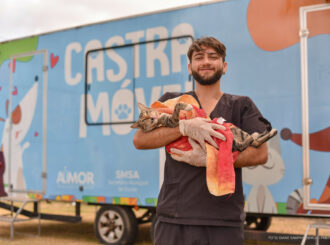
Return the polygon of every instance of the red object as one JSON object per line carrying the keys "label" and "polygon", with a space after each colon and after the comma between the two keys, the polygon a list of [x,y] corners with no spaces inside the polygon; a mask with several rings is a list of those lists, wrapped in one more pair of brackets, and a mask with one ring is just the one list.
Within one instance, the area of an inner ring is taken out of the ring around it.
{"label": "red object", "polygon": [[14,73],[16,68],[16,61],[17,60],[13,59],[13,63],[11,63],[13,64],[9,63],[9,68],[11,68],[12,73]]}
{"label": "red object", "polygon": [[18,91],[16,86],[14,86],[14,92],[13,90],[12,95],[17,95]]}
{"label": "red object", "polygon": [[[231,148],[224,146],[224,158],[220,152],[223,150],[221,149],[218,150],[212,146],[206,143],[207,153],[206,180],[208,189],[211,194],[215,196],[220,196],[227,195],[227,200],[235,191],[235,174],[234,167],[231,163],[235,160],[231,157],[233,152],[230,151],[229,155],[226,154],[227,150]],[[225,145],[226,144],[230,145],[230,141],[226,141]],[[228,134],[227,137],[231,137]]]}
{"label": "red object", "polygon": [[[222,133],[227,137],[226,141],[215,139],[218,145],[220,150],[218,150],[206,142],[206,181],[207,187],[210,193],[215,196],[219,196],[228,195],[227,199],[231,197],[231,194],[235,192],[235,172],[233,163],[234,163],[238,154],[237,152],[232,152],[233,135],[230,129],[233,125],[229,123],[222,124],[227,128],[224,130],[217,130]],[[199,105],[195,98],[189,95],[183,95],[177,98],[169,100],[163,103],[158,101],[154,102],[150,107],[156,109],[160,112],[171,114],[177,102],[182,102],[187,103],[193,106],[193,111],[180,111],[180,120],[188,120],[197,117],[208,118],[208,117],[203,109],[199,109]],[[170,152],[171,147],[184,151],[188,151],[192,149],[187,137],[180,137],[179,139],[169,144],[165,147],[168,153],[174,154]],[[217,123],[217,117],[211,123]]]}
{"label": "red object", "polygon": [[5,162],[4,155],[2,151],[0,151],[0,196],[7,196],[7,194],[4,189],[3,177],[5,170]]}
{"label": "red object", "polygon": [[[215,139],[217,143],[219,148],[218,155],[218,173],[217,171],[219,184],[224,185],[221,189],[225,189],[224,192],[234,193],[235,189],[235,171],[233,166],[237,156],[237,152],[236,151],[235,156],[232,151],[233,137],[232,130],[231,132],[230,127],[233,124],[225,123],[222,125],[225,126],[227,130],[216,130],[221,133],[226,137],[226,141],[220,140],[216,138],[213,139]],[[216,119],[215,119],[211,122],[216,123]]]}
{"label": "red object", "polygon": [[[299,42],[299,35],[296,34],[299,32],[299,9],[305,6],[317,4],[324,4],[327,0],[270,0],[266,1],[262,0],[250,0],[247,11],[247,24],[251,38],[259,48],[268,51],[277,51],[292,46]],[[308,22],[309,38],[315,36],[323,34],[330,34],[330,10],[324,10],[322,11],[317,11],[308,13]]]}
{"label": "red object", "polygon": [[[207,185],[210,193],[216,196],[220,196],[235,193],[235,176],[234,163],[238,155],[238,152],[232,152],[233,135],[230,129],[233,125],[230,123],[221,124],[226,127],[226,130],[217,130],[218,132],[223,134],[226,138],[226,141],[214,138],[220,150],[216,150],[214,147],[207,151],[207,171],[206,175],[207,179]],[[175,148],[184,151],[188,151],[192,149],[187,136],[184,136],[169,144],[165,147],[168,153],[172,154],[170,150],[171,148]],[[201,109],[194,108],[197,110],[197,115],[201,115],[202,117],[206,117],[205,112]],[[217,123],[217,117],[210,122],[213,123]]]}
{"label": "red object", "polygon": [[[320,198],[317,202],[317,203],[324,204],[330,204],[330,177],[329,177],[325,187],[322,194]],[[330,214],[330,211],[313,210],[312,209],[311,214]]]}
{"label": "red object", "polygon": [[[172,148],[174,148],[185,151],[191,150],[192,148],[188,140],[188,137],[186,136],[182,136],[182,137],[175,141],[165,146],[167,152],[171,154],[172,154],[170,150]],[[193,107],[197,117],[207,118],[205,111],[194,106]],[[180,115],[180,119],[186,119],[181,117],[183,116]]]}
{"label": "red object", "polygon": [[51,52],[51,68],[52,68],[58,63],[59,57],[60,56],[54,56],[53,52],[52,54]]}
{"label": "red object", "polygon": [[[324,152],[330,152],[330,127],[329,127],[322,130],[309,134],[309,139],[310,149],[312,150]],[[302,146],[302,134],[292,133],[290,129],[286,128],[285,128],[281,130],[281,135],[282,139],[286,140],[290,140],[294,143],[298,145]]]}

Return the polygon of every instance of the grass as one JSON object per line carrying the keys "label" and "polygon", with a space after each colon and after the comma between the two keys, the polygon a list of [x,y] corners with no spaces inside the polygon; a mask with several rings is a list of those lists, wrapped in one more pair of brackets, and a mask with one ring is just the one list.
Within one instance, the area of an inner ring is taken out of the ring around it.
{"label": "grass", "polygon": [[[95,214],[99,207],[84,205],[81,205],[81,213],[83,220],[81,223],[76,224],[54,221],[41,220],[41,233],[40,237],[32,236],[37,234],[37,226],[38,222],[36,220],[15,224],[15,236],[13,241],[0,241],[1,244],[6,245],[53,245],[62,244],[83,245],[100,244],[95,235],[94,230],[94,222]],[[286,218],[273,218],[273,222],[268,231],[270,232],[279,233],[295,234],[300,235],[304,234],[306,228],[309,223],[319,222],[319,219]],[[55,202],[50,203],[42,202],[40,206],[40,211],[44,213],[48,213],[70,215],[74,215],[74,207],[71,203]],[[150,224],[140,224],[138,235],[135,245],[152,245],[150,237]],[[0,222],[0,238],[9,238],[10,232],[9,234],[10,228],[9,223],[4,223]],[[279,245],[279,243],[275,243],[259,241],[246,241],[245,245],[270,245],[274,244]],[[320,236],[330,236],[330,230],[320,229]],[[315,235],[315,230],[311,230],[309,234],[311,235]],[[0,209],[0,215],[8,211]],[[27,207],[32,211],[32,205]],[[330,219],[324,220],[329,223]],[[26,234],[21,234],[23,232]]]}
{"label": "grass", "polygon": [[[98,209],[98,206],[81,205],[81,213],[83,221],[80,223],[71,223],[45,220],[41,220],[41,234],[38,238],[37,234],[38,220],[33,220],[15,224],[15,238],[11,241],[1,240],[0,244],[5,245],[53,245],[62,244],[83,245],[100,244],[94,233],[94,223],[95,215]],[[55,202],[48,203],[43,201],[40,206],[40,212],[44,213],[68,215],[74,215],[75,209],[71,203]],[[136,241],[136,245],[151,245],[150,232],[150,224],[141,224],[139,228],[138,236]],[[0,222],[0,239],[4,238],[9,239],[10,235],[10,224],[6,223]],[[34,206],[30,205],[26,208],[32,212]],[[0,209],[0,214],[8,213],[7,210]]]}

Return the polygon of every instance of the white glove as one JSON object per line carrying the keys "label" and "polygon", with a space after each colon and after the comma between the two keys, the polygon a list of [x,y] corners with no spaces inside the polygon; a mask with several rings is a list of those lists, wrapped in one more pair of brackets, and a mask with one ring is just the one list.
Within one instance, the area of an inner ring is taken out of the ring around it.
{"label": "white glove", "polygon": [[206,141],[218,149],[218,147],[216,143],[212,138],[211,136],[213,136],[224,141],[226,140],[226,137],[222,134],[218,132],[215,131],[215,129],[227,130],[226,129],[223,125],[221,125],[213,123],[208,123],[212,120],[204,118],[197,117],[192,119],[186,120],[180,120],[179,123],[179,128],[180,132],[183,136],[187,136],[197,141],[206,152],[205,140]]}
{"label": "white glove", "polygon": [[196,167],[206,167],[206,151],[197,143],[192,139],[188,137],[188,140],[191,146],[192,146],[192,150],[187,151],[183,151],[175,148],[171,148],[170,151],[176,154],[171,154],[171,157],[175,160],[182,162],[184,162]]}

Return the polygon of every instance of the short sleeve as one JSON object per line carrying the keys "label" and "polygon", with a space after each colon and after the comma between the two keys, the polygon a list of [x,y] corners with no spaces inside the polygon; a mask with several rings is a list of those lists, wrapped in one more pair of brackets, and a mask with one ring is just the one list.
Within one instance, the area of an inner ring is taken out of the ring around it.
{"label": "short sleeve", "polygon": [[255,132],[259,132],[259,133],[263,132],[266,128],[266,125],[261,121],[258,119],[263,116],[253,101],[248,97],[244,97],[244,103],[242,104],[241,113],[241,129],[251,134]]}

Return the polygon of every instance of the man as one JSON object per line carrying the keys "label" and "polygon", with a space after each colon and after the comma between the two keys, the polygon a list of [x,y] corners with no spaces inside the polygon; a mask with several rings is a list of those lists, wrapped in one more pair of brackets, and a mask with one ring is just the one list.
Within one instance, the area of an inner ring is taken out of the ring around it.
{"label": "man", "polygon": [[[206,184],[206,164],[205,141],[211,144],[215,144],[211,137],[212,136],[225,140],[224,136],[214,130],[222,126],[212,124],[198,117],[190,120],[181,120],[178,128],[168,128],[162,127],[147,133],[137,130],[133,140],[136,149],[149,149],[162,147],[184,135],[189,137],[193,148],[190,152],[176,151],[179,155],[174,159],[166,152],[164,181],[159,195],[157,209],[157,221],[155,225],[154,241],[156,245],[179,245],[204,244],[217,245],[221,244],[240,245],[244,244],[243,231],[243,224],[245,217],[243,209],[244,201],[242,186],[242,176],[241,167],[263,164],[267,161],[267,145],[264,144],[258,148],[249,147],[238,156],[234,164],[236,177],[236,183],[235,194],[217,197],[209,194]],[[188,51],[187,55],[189,59],[188,69],[196,81],[196,90],[188,93],[193,96],[211,119],[221,117],[249,133],[265,131],[264,125],[258,119],[261,114],[250,98],[243,96],[237,96],[223,93],[220,88],[220,78],[227,70],[227,65],[225,61],[226,49],[224,45],[213,37],[204,37],[193,42]],[[160,98],[161,102],[178,96],[182,93],[167,93]]]}
{"label": "man", "polygon": [[0,149],[0,197],[3,196],[7,196],[7,194],[4,189],[4,184],[3,177],[5,170],[5,161],[3,151],[3,146],[1,146]]}

